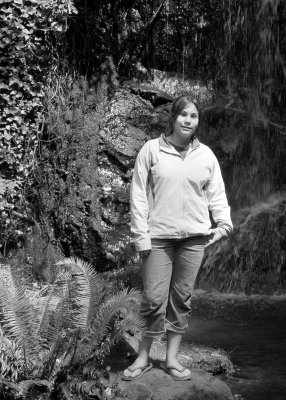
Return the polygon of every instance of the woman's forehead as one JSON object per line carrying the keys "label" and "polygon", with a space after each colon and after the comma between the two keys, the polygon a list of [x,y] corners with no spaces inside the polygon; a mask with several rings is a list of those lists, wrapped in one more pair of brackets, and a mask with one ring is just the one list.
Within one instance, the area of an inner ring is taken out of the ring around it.
{"label": "woman's forehead", "polygon": [[198,110],[195,104],[193,103],[189,103],[181,110],[184,111],[192,113],[198,113]]}

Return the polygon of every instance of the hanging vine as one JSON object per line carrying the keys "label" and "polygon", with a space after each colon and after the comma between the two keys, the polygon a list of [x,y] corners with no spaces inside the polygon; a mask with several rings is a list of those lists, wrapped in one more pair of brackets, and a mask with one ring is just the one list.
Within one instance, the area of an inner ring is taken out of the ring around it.
{"label": "hanging vine", "polygon": [[25,184],[29,184],[29,178],[33,170],[36,160],[35,154],[38,144],[38,137],[41,126],[43,107],[44,85],[49,69],[53,63],[53,59],[50,49],[50,41],[60,33],[67,29],[67,17],[76,12],[72,0],[1,0],[0,15],[1,30],[0,35],[0,66],[1,70],[0,83],[0,139],[1,143],[0,158],[1,175],[0,180],[0,217],[1,231],[0,244],[12,233],[17,236],[17,223],[12,223],[14,214],[22,215],[19,210],[23,211],[23,192]]}

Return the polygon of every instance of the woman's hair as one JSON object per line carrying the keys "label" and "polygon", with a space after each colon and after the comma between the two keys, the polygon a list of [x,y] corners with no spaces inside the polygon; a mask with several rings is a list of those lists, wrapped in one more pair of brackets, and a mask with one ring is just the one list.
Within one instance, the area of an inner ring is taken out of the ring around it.
{"label": "woman's hair", "polygon": [[173,101],[173,102],[171,110],[171,114],[168,121],[168,126],[167,135],[171,135],[173,131],[173,127],[176,120],[178,116],[184,108],[190,104],[194,104],[197,109],[199,114],[200,114],[200,108],[198,103],[196,99],[190,95],[182,95],[178,97]]}

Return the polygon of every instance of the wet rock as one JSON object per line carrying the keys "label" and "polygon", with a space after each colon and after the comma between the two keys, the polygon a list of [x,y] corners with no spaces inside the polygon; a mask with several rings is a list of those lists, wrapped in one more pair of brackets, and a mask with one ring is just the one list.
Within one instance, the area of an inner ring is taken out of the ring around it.
{"label": "wet rock", "polygon": [[210,248],[206,253],[196,281],[196,288],[204,290],[214,290],[225,293],[265,294],[270,295],[286,293],[286,246],[285,242],[286,232],[286,200],[285,195],[277,198],[272,198],[266,203],[262,203],[250,208],[242,210],[236,218],[235,227],[229,238]]}
{"label": "wet rock", "polygon": [[102,256],[105,260],[106,269],[127,265],[135,257],[135,250],[131,240],[130,233],[129,195],[132,172],[137,154],[145,141],[152,137],[153,128],[152,122],[157,114],[152,105],[148,102],[124,89],[118,89],[107,108],[100,132],[100,140],[98,150],[98,179],[101,186],[100,205],[100,216],[101,220],[100,229]]}
{"label": "wet rock", "polygon": [[144,132],[138,128],[130,126],[131,125],[124,123],[119,117],[115,117],[105,129],[100,131],[100,137],[106,145],[104,149],[105,153],[109,153],[115,157],[119,154],[118,160],[124,164],[124,160],[123,156],[127,157],[127,165],[129,157],[134,157],[138,152],[144,141],[146,136]]}
{"label": "wet rock", "polygon": [[[178,354],[179,361],[186,367],[191,369],[192,375],[192,380],[183,382],[175,381],[164,371],[159,366],[160,361],[165,359],[166,349],[166,341],[162,339],[153,342],[150,354],[150,358],[153,365],[153,368],[137,380],[129,382],[122,381],[120,378],[124,369],[133,362],[137,354],[138,348],[138,339],[126,334],[124,339],[113,348],[111,353],[111,357],[108,362],[110,367],[110,382],[118,381],[118,387],[116,393],[117,399],[124,398],[131,400],[147,399],[162,400],[172,400],[205,399],[232,400],[233,397],[228,386],[218,378],[212,376],[217,373],[226,372],[231,373],[235,370],[230,360],[223,351],[209,348],[194,346],[187,343],[183,343]],[[219,362],[221,366],[220,370],[216,369]],[[204,360],[209,359],[208,365]]]}
{"label": "wet rock", "polygon": [[141,400],[145,399],[160,400],[233,400],[234,398],[228,386],[217,378],[212,376],[206,372],[201,370],[192,370],[192,380],[183,382],[175,381],[162,370],[158,368],[154,368],[150,371],[149,371],[139,379],[130,383],[120,384],[123,396],[130,400]]}
{"label": "wet rock", "polygon": [[[191,344],[192,343],[182,342],[178,355],[178,359],[182,365],[183,365],[187,368],[198,368],[214,375],[225,373],[234,373],[234,367],[226,352],[219,349],[215,349],[204,346],[199,346]],[[156,361],[165,360],[167,342],[163,339],[153,341],[150,353],[151,359]],[[122,345],[122,352],[125,346],[127,351],[134,356],[138,352],[138,345],[139,341],[134,337],[125,334],[125,344]]]}
{"label": "wet rock", "polygon": [[205,83],[200,80],[188,79],[185,77],[163,71],[158,70],[154,69],[153,74],[152,84],[158,89],[169,95],[173,99],[182,94],[188,94],[196,98],[202,109],[206,105],[212,101],[213,95],[213,87],[212,82]]}
{"label": "wet rock", "polygon": [[156,107],[163,104],[170,103],[173,101],[173,97],[168,94],[168,93],[164,91],[152,84],[146,83],[129,82],[127,85],[131,92],[139,95],[143,98],[146,99],[152,103],[154,107]]}
{"label": "wet rock", "polygon": [[[100,271],[108,270],[128,265],[136,258],[135,251],[130,238],[129,192],[131,178],[136,156],[146,140],[159,135],[162,124],[161,111],[155,109],[151,102],[126,89],[117,87],[108,101],[104,90],[99,90],[97,94],[92,90],[76,87],[71,90],[68,106],[63,111],[63,119],[56,113],[51,113],[49,123],[50,134],[58,140],[54,146],[43,146],[42,160],[39,164],[37,190],[37,207],[34,211],[41,210],[40,223],[44,226],[49,244],[55,240],[63,254],[68,257],[79,257],[91,263]],[[45,263],[37,260],[37,269],[45,269]],[[84,93],[86,102],[82,101]]]}
{"label": "wet rock", "polygon": [[112,99],[109,104],[105,114],[104,123],[106,125],[111,125],[115,117],[119,117],[122,122],[141,129],[148,135],[148,132],[156,111],[151,103],[138,95],[131,94],[129,90],[123,89],[118,89],[114,94]]}

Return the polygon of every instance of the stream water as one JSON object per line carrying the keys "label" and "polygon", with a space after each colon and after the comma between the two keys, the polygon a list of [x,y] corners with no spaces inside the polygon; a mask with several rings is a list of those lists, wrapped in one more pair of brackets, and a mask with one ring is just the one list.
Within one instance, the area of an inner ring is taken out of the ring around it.
{"label": "stream water", "polygon": [[233,363],[235,368],[235,374],[220,376],[229,386],[233,394],[237,394],[236,398],[246,400],[286,400],[286,296],[268,297],[225,295],[209,295],[199,294],[194,301],[194,307],[185,340],[200,345],[204,345],[225,350]]}

